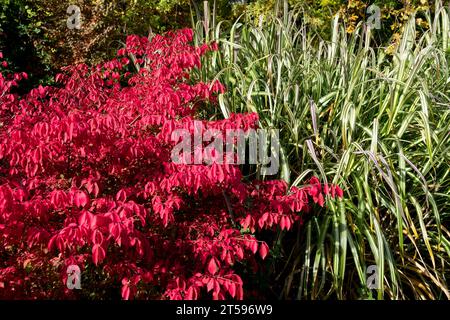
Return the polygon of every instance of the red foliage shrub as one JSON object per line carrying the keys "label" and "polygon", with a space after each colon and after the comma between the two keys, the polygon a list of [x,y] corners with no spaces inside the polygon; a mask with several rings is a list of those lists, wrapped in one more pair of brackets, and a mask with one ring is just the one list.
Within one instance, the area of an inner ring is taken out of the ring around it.
{"label": "red foliage shrub", "polygon": [[[294,223],[301,221],[299,213],[308,211],[313,203],[324,204],[324,193],[342,196],[342,191],[334,186],[323,188],[315,177],[307,187],[290,189],[281,181],[245,182],[238,165],[216,164],[185,165],[172,163],[169,155],[175,144],[170,133],[177,128],[194,129],[192,125],[199,109],[224,89],[220,83],[190,83],[188,71],[199,66],[201,55],[212,48],[191,46],[192,30],[182,30],[162,36],[156,36],[151,40],[134,36],[128,37],[126,49],[120,50],[116,59],[93,67],[79,65],[66,68],[57,78],[60,87],[38,87],[20,98],[12,90],[26,74],[0,75],[0,298],[76,298],[79,291],[66,289],[67,267],[74,264],[81,267],[83,291],[95,292],[94,298],[112,298],[115,291],[124,298],[171,299],[196,299],[210,295],[215,299],[244,298],[243,281],[233,268],[241,261],[263,259],[270,253],[267,244],[255,238],[255,231],[262,229],[291,229]],[[254,114],[235,114],[228,120],[200,122],[206,128],[256,128],[258,117]],[[128,56],[135,58],[141,70],[133,73]]]}

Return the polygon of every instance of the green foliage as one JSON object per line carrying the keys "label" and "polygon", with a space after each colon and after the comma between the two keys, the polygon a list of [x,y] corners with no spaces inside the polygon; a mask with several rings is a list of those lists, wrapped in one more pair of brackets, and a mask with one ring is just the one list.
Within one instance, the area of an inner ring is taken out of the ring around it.
{"label": "green foliage", "polygon": [[[43,0],[39,1],[27,0],[0,0],[0,46],[9,57],[13,57],[12,65],[20,69],[28,68],[32,79],[43,82],[49,81],[54,71],[65,65],[82,62],[93,64],[110,56],[122,45],[127,34],[147,35],[151,31],[160,33],[172,29],[191,26],[192,17],[196,22],[204,17],[203,0],[81,0],[71,1]],[[289,6],[301,12],[301,20],[325,38],[329,38],[331,34],[331,21],[335,14],[340,13],[346,24],[346,32],[352,32],[360,21],[367,19],[367,7],[373,1],[365,0],[288,0]],[[433,8],[429,1],[423,0],[401,1],[375,1],[382,9],[383,28],[374,37],[378,43],[385,43],[392,38],[392,51],[398,44],[398,37],[404,24],[415,11],[425,12],[429,7]],[[215,21],[232,20],[244,13],[245,19],[256,24],[268,19],[277,0],[256,0],[241,4],[227,0],[209,0],[210,10],[215,12],[214,17]],[[66,11],[68,6],[74,4],[80,7],[83,24],[80,30],[69,30],[65,24],[69,15]],[[424,29],[428,26],[426,20],[421,17]],[[278,12],[284,11],[281,4]]]}
{"label": "green foliage", "polygon": [[[28,71],[32,76],[41,79],[45,82],[52,78],[53,71],[70,64],[79,63],[86,63],[93,64],[109,57],[119,48],[123,46],[123,42],[128,34],[148,35],[150,31],[160,33],[171,29],[192,26],[192,15],[199,19],[203,16],[203,1],[179,0],[62,0],[44,0],[40,1],[24,0],[11,1],[7,0],[0,0],[0,29],[3,35],[0,40],[0,48],[5,52],[5,56],[12,57],[12,64],[19,69]],[[66,11],[70,4],[80,6],[82,24],[80,29],[69,29],[66,24],[69,15]],[[227,18],[231,16],[231,5],[225,0],[216,1],[216,11],[221,13],[217,18]]]}
{"label": "green foliage", "polygon": [[[305,23],[312,27],[319,32],[322,37],[329,37],[332,31],[330,26],[333,18],[337,13],[345,21],[347,33],[353,32],[357,24],[362,21],[367,21],[371,14],[368,6],[375,5],[381,9],[382,29],[379,33],[379,41],[384,42],[388,41],[392,35],[399,33],[407,20],[415,13],[425,13],[429,8],[433,9],[433,0],[414,0],[408,1],[386,0],[323,0],[319,1],[311,0],[289,0],[287,2],[291,8],[301,11],[301,17]],[[271,15],[273,7],[280,1],[274,0],[255,0],[249,2],[244,11],[251,16],[254,21],[258,21],[260,16],[267,17]]]}
{"label": "green foliage", "polygon": [[29,81],[20,89],[25,90],[34,86],[39,82],[48,83],[51,78],[51,68],[48,60],[48,56],[41,46],[34,41],[42,36],[42,26],[43,22],[36,17],[36,13],[28,4],[26,0],[0,0],[0,49],[9,63],[9,68],[13,71],[26,71],[29,75]]}

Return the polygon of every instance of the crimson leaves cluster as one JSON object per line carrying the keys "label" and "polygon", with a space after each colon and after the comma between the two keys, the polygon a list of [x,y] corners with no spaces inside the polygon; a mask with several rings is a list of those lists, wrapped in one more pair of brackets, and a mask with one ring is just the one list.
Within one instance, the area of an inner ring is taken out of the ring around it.
{"label": "crimson leaves cluster", "polygon": [[259,230],[288,230],[302,219],[301,212],[307,212],[315,204],[324,205],[324,195],[342,196],[342,190],[335,186],[322,186],[315,177],[303,188],[290,188],[282,181],[246,181],[237,165],[217,164],[186,165],[172,163],[170,155],[175,143],[171,138],[171,132],[179,127],[194,130],[193,123],[199,120],[204,128],[249,130],[258,126],[257,114],[234,114],[227,120],[209,121],[199,119],[199,110],[215,102],[217,94],[225,90],[220,83],[191,83],[189,70],[201,67],[201,56],[211,50],[218,50],[216,45],[192,46],[192,30],[186,29],[149,39],[136,36],[128,36],[126,48],[119,50],[117,58],[93,67],[79,65],[67,67],[56,78],[58,85],[54,87],[38,87],[22,97],[14,93],[14,89],[27,74],[0,74],[0,298],[75,298],[78,290],[69,290],[65,284],[69,265],[81,266],[83,291],[93,290],[97,287],[112,288],[124,299],[196,299],[207,297],[218,299],[243,299],[245,285],[235,266],[245,261],[259,261],[269,255],[269,246],[255,236]]}

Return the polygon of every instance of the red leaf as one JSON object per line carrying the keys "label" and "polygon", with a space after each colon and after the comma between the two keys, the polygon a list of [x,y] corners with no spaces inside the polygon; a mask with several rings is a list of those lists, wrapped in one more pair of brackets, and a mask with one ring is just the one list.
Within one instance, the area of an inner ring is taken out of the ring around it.
{"label": "red leaf", "polygon": [[127,198],[127,194],[125,190],[121,189],[117,194],[116,196],[116,200],[121,202],[125,202]]}
{"label": "red leaf", "polygon": [[215,279],[214,280],[214,293],[219,293],[220,291],[220,286],[219,282]]}
{"label": "red leaf", "polygon": [[215,275],[219,270],[220,265],[216,258],[214,257],[212,258],[211,258],[208,264],[208,266],[207,268],[209,273],[213,275]]}
{"label": "red leaf", "polygon": [[95,244],[92,249],[92,258],[95,265],[97,265],[102,262],[105,257],[105,251],[101,245]]}
{"label": "red leaf", "polygon": [[214,286],[214,282],[215,282],[214,278],[210,278],[210,279],[207,284],[207,292],[211,292],[209,291],[213,290]]}
{"label": "red leaf", "polygon": [[[320,193],[317,198],[317,203],[319,206],[323,207],[325,202],[324,198],[322,193]],[[316,199],[314,199],[315,200],[316,202]]]}
{"label": "red leaf", "polygon": [[235,298],[236,292],[236,284],[232,282],[230,283],[229,283],[228,287],[228,291],[233,298]]}
{"label": "red leaf", "polygon": [[286,216],[285,218],[286,224],[286,230],[290,230],[291,226],[292,226],[292,222],[290,217]]}
{"label": "red leaf", "polygon": [[238,246],[235,249],[236,256],[240,259],[243,259],[244,255],[242,247]]}
{"label": "red leaf", "polygon": [[258,242],[256,240],[252,240],[250,244],[250,248],[254,255],[255,253],[256,255],[256,253],[258,250]]}
{"label": "red leaf", "polygon": [[43,85],[39,85],[38,88],[38,92],[40,96],[40,97],[44,97],[45,93],[45,88],[43,87],[41,86]]}
{"label": "red leaf", "polygon": [[97,245],[101,245],[103,242],[103,235],[99,230],[95,230],[92,235],[92,240],[93,244]]}
{"label": "red leaf", "polygon": [[336,191],[337,195],[339,198],[343,198],[343,190],[338,186],[336,186]]}
{"label": "red leaf", "polygon": [[73,199],[75,206],[79,207],[83,207],[87,206],[89,202],[89,198],[87,194],[83,191],[79,191],[74,194],[74,199]]}
{"label": "red leaf", "polygon": [[285,216],[281,216],[280,222],[280,226],[281,230],[284,230],[286,227],[286,220]]}
{"label": "red leaf", "polygon": [[243,289],[242,285],[238,285],[240,286],[237,286],[236,299],[239,300],[243,300],[244,296]]}
{"label": "red leaf", "polygon": [[122,287],[121,291],[122,299],[127,300],[129,300],[131,291],[129,286],[128,284],[124,284]]}
{"label": "red leaf", "polygon": [[195,287],[191,286],[187,291],[185,297],[186,300],[196,300],[197,298],[197,291]]}
{"label": "red leaf", "polygon": [[97,197],[99,193],[99,188],[97,183],[96,182],[88,181],[86,184],[86,188],[90,194],[94,195],[94,197]]}
{"label": "red leaf", "polygon": [[259,253],[262,259],[264,260],[267,255],[269,251],[269,249],[266,243],[264,242],[262,242],[259,248]]}

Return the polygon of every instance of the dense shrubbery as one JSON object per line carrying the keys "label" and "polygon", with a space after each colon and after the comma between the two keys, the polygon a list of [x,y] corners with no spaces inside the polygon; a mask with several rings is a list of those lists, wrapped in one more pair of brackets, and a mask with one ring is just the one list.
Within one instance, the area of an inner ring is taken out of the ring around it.
{"label": "dense shrubbery", "polygon": [[[121,294],[122,298],[144,298],[197,299],[210,293],[214,299],[244,298],[243,281],[238,269],[257,270],[269,252],[268,245],[254,236],[257,230],[288,230],[303,220],[299,212],[310,212],[315,203],[323,207],[326,194],[342,197],[342,191],[336,187],[322,186],[316,178],[311,178],[310,185],[290,188],[282,181],[250,181],[244,178],[238,166],[218,163],[193,165],[176,164],[171,161],[171,152],[175,143],[171,134],[179,127],[193,133],[206,128],[250,130],[258,125],[257,114],[235,114],[226,120],[194,122],[197,112],[214,101],[223,88],[220,83],[189,83],[188,70],[200,67],[200,56],[211,49],[207,44],[196,48],[189,44],[194,33],[187,29],[164,36],[156,35],[150,42],[147,37],[130,36],[116,59],[91,67],[84,65],[71,66],[56,77],[57,87],[37,87],[22,97],[10,92],[27,74],[21,73],[0,75],[0,298],[68,298],[83,295],[93,298],[112,298]],[[81,293],[67,289],[65,282],[68,265],[79,265],[83,271]],[[135,59],[135,66],[130,68],[129,54]],[[140,72],[128,72],[136,66]]]}
{"label": "dense shrubbery", "polygon": [[[28,67],[28,73],[39,80],[51,81],[50,77],[44,78],[43,71],[48,75],[50,71],[56,72],[59,68],[67,65],[86,62],[94,64],[114,56],[116,50],[122,46],[127,35],[131,34],[148,35],[149,31],[160,32],[193,25],[191,13],[199,20],[204,11],[200,1],[180,0],[115,0],[111,1],[101,0],[80,0],[72,1],[44,0],[40,1],[22,0],[0,0],[0,48],[9,59],[13,59],[15,65],[18,69]],[[67,11],[68,5],[76,5],[80,7],[82,28],[69,30],[66,23],[70,15]],[[225,16],[229,16],[231,5],[227,5],[227,1],[218,1],[217,10]],[[33,63],[34,69],[30,68],[30,59],[34,59]]]}
{"label": "dense shrubbery", "polygon": [[[414,12],[422,12],[428,9],[433,9],[434,2],[429,0],[395,1],[397,0],[327,0],[323,1],[305,0],[288,0],[290,7],[301,10],[304,20],[309,24],[316,27],[320,30],[330,32],[329,26],[334,14],[339,13],[347,24],[347,31],[351,32],[361,20],[366,20],[371,13],[368,9],[372,4],[378,6],[381,10],[381,17],[388,29],[392,32],[397,32],[404,24]],[[283,1],[275,0],[257,0],[255,1],[250,1],[246,9],[250,13],[255,16],[262,15],[270,15],[273,11],[274,6]],[[391,32],[385,32],[387,36]]]}

